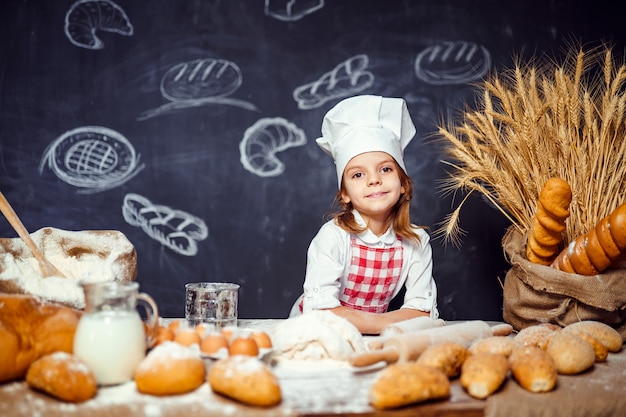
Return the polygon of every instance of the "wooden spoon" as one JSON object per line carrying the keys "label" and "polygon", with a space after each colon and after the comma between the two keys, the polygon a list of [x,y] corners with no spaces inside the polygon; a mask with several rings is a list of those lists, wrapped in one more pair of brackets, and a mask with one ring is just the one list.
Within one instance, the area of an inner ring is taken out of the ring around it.
{"label": "wooden spoon", "polygon": [[11,225],[30,250],[38,262],[41,270],[42,275],[44,278],[52,276],[62,277],[66,276],[61,272],[44,257],[43,253],[39,250],[21,221],[4,195],[0,190],[0,210],[7,219]]}

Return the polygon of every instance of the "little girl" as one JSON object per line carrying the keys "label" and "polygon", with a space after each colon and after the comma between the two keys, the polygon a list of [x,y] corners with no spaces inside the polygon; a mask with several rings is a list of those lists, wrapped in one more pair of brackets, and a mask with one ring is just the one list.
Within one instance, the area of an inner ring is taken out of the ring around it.
{"label": "little girl", "polygon": [[[291,316],[313,310],[328,309],[350,321],[364,334],[378,334],[386,325],[423,315],[437,320],[438,312],[436,306],[437,290],[432,274],[432,252],[428,235],[423,229],[411,224],[409,211],[412,194],[412,182],[407,174],[403,159],[403,151],[416,132],[403,99],[372,96],[356,96],[341,101],[325,115],[322,125],[322,137],[317,139],[318,145],[335,160],[339,189],[334,201],[341,207],[333,219],[324,224],[309,246],[304,291],[292,310]],[[406,291],[402,308],[387,312],[389,304],[404,286]]]}

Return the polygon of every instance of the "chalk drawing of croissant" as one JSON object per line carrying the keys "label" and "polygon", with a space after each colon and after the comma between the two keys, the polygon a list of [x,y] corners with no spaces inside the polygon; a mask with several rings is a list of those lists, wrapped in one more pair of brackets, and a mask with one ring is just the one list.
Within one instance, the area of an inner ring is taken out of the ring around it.
{"label": "chalk drawing of croissant", "polygon": [[76,46],[88,49],[96,50],[104,48],[104,44],[100,38],[96,35],[97,30],[117,33],[125,36],[129,36],[133,35],[134,30],[133,26],[122,8],[110,0],[79,0],[70,7],[65,17],[65,32],[70,41]]}
{"label": "chalk drawing of croissant", "polygon": [[328,101],[349,96],[362,91],[372,86],[374,81],[374,75],[366,69],[369,63],[369,57],[363,53],[352,57],[338,65],[331,71],[328,72],[314,82],[297,87],[293,92],[293,98],[298,103],[298,107],[303,110],[316,108]]}
{"label": "chalk drawing of croissant", "polygon": [[228,97],[239,88],[242,83],[242,76],[240,68],[233,62],[221,59],[205,58],[180,63],[170,68],[162,78],[160,88],[162,96],[170,102],[157,108],[143,112],[136,120],[144,120],[165,114],[172,111],[209,104],[227,104],[254,111],[259,111],[254,105],[248,102]]}
{"label": "chalk drawing of croissant", "polygon": [[125,221],[131,225],[140,227],[148,236],[181,255],[190,256],[196,255],[198,250],[197,241],[203,240],[208,237],[208,228],[202,219],[180,210],[175,210],[167,206],[154,204],[147,198],[138,194],[130,193],[124,197],[122,212]]}
{"label": "chalk drawing of croissant", "polygon": [[86,194],[107,190],[123,184],[135,176],[144,168],[144,164],[139,164],[140,157],[128,139],[118,132],[102,126],[83,126],[66,132],[53,141],[45,150],[39,168],[40,174],[47,167],[60,179],[68,184],[79,188],[79,193]]}
{"label": "chalk drawing of croissant", "polygon": [[250,172],[261,177],[268,177],[277,176],[283,173],[285,169],[285,165],[277,158],[277,153],[284,151],[290,148],[302,146],[306,144],[307,140],[304,131],[295,125],[282,118],[264,118],[259,120],[245,131],[244,136],[240,144],[240,160],[244,168]]}
{"label": "chalk drawing of croissant", "polygon": [[265,14],[282,21],[296,21],[313,12],[324,7],[324,0],[265,0]]}

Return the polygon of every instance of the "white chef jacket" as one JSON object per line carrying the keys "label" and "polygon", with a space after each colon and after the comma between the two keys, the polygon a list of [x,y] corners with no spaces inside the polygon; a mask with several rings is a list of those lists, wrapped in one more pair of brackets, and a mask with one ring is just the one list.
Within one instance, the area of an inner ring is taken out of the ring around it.
{"label": "white chef jacket", "polygon": [[[347,278],[351,257],[351,234],[340,228],[332,219],[324,224],[312,241],[307,252],[307,265],[304,286],[304,312],[315,310],[332,308],[340,306],[339,295],[343,287],[343,281]],[[430,317],[436,320],[439,316],[436,303],[437,297],[437,289],[432,274],[432,252],[429,235],[422,229],[415,228],[421,240],[419,244],[402,238],[404,257],[400,279],[394,293],[394,298],[404,285],[407,288],[402,308],[410,308],[430,312]],[[368,229],[355,237],[359,244],[374,247],[391,247],[397,238],[391,226],[382,236],[378,237]],[[366,225],[358,211],[353,210],[354,216],[359,225]],[[291,315],[295,315],[300,298],[294,306]]]}

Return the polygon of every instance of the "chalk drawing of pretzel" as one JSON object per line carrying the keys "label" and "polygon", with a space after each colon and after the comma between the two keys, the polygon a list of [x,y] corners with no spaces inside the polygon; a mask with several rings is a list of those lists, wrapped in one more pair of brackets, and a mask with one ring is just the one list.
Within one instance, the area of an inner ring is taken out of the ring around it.
{"label": "chalk drawing of pretzel", "polygon": [[367,55],[361,54],[352,57],[338,65],[331,71],[326,73],[313,83],[306,84],[296,88],[293,93],[294,100],[298,103],[298,107],[303,110],[315,108],[320,106],[326,102],[334,99],[346,97],[371,87],[374,81],[374,75],[366,69],[369,63],[369,59]]}
{"label": "chalk drawing of pretzel", "polygon": [[69,40],[75,45],[83,48],[95,50],[104,48],[104,43],[100,40],[96,34],[97,30],[109,32],[114,32],[126,36],[133,36],[134,28],[123,9],[111,0],[79,0],[71,6],[66,15],[64,29]]}
{"label": "chalk drawing of pretzel", "polygon": [[130,193],[124,197],[122,212],[125,221],[131,225],[140,227],[148,236],[181,255],[192,256],[196,255],[198,250],[197,241],[206,239],[208,235],[208,228],[202,219],[180,210],[175,210],[163,205],[156,205],[146,198],[138,194]]}

